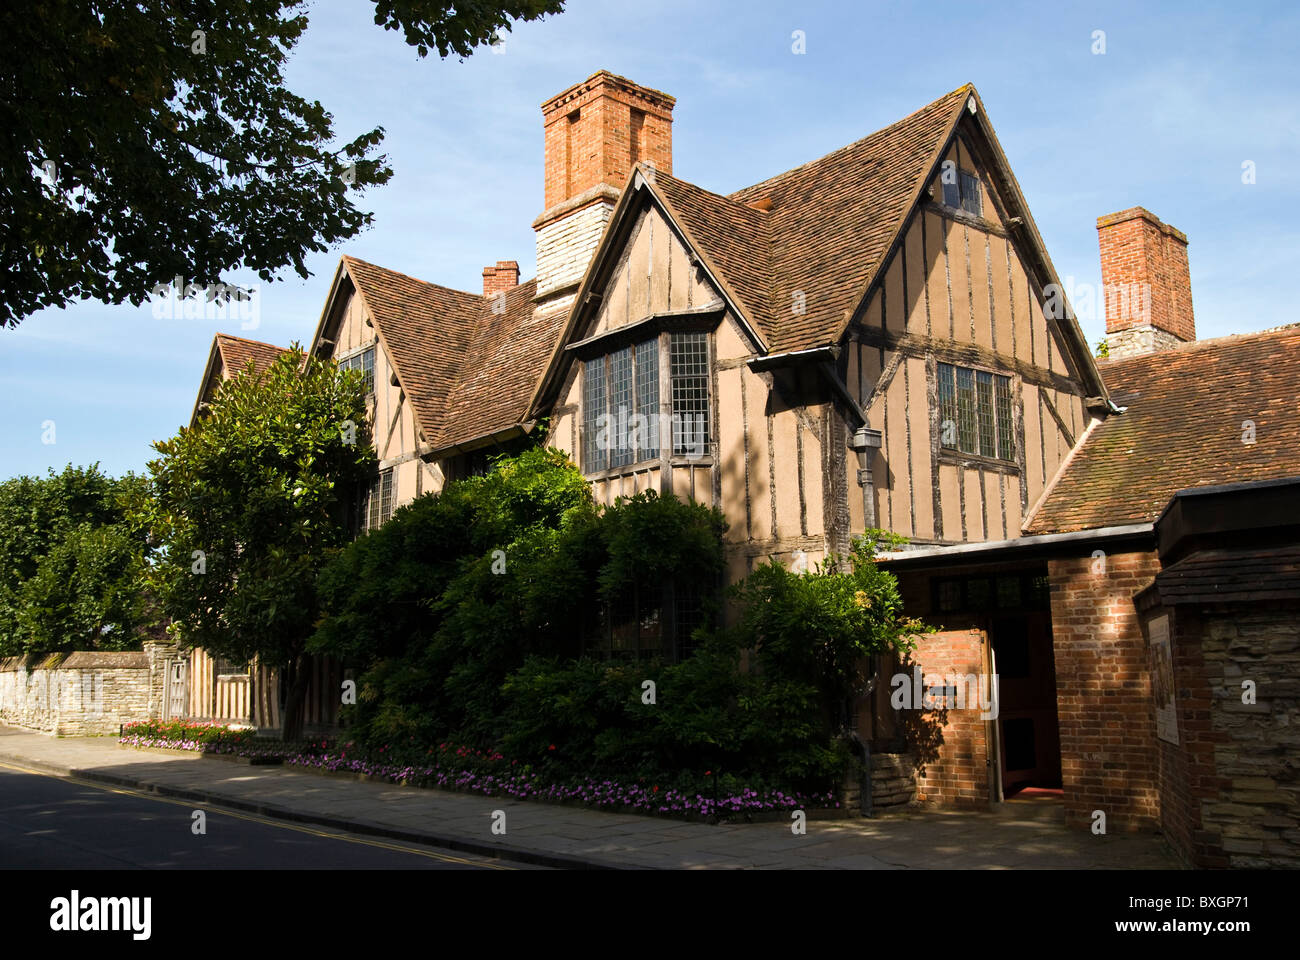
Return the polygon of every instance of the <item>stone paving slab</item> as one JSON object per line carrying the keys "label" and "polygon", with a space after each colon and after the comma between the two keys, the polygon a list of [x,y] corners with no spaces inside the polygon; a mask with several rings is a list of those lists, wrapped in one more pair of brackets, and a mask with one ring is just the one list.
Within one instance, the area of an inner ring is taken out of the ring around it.
{"label": "stone paving slab", "polygon": [[[193,753],[125,750],[112,738],[58,738],[0,725],[0,761],[63,776],[72,776],[264,815],[561,868],[758,869],[1178,869],[1181,864],[1157,835],[1132,834],[1098,837],[1087,831],[1065,829],[1059,810],[1027,805],[1019,812],[1012,803],[991,811],[910,811],[871,819],[809,820],[805,836],[795,836],[786,822],[712,825],[308,774],[290,767],[232,764]],[[507,836],[491,834],[492,812],[506,811]]]}

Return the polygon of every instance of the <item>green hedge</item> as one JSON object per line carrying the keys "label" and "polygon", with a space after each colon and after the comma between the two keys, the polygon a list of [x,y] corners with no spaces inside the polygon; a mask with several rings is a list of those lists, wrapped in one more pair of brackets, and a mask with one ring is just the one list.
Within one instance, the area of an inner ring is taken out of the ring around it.
{"label": "green hedge", "polygon": [[488,476],[449,484],[440,495],[422,497],[395,513],[391,521],[344,550],[320,575],[327,614],[312,644],[359,670],[359,703],[343,708],[350,735],[365,752],[410,748],[414,757],[447,740],[502,754],[522,764],[543,764],[555,778],[604,777],[641,778],[687,790],[754,788],[824,790],[838,785],[850,756],[841,734],[846,700],[861,686],[860,665],[871,652],[908,649],[908,635],[926,628],[903,617],[894,579],[873,562],[874,541],[861,541],[851,557],[802,574],[768,563],[730,591],[737,612],[731,629],[698,630],[696,651],[681,662],[609,662],[583,652],[583,632],[597,606],[655,594],[666,580],[695,585],[718,583],[724,569],[724,520],[718,511],[649,493],[597,509],[579,470],[554,450],[535,449],[500,461]]}

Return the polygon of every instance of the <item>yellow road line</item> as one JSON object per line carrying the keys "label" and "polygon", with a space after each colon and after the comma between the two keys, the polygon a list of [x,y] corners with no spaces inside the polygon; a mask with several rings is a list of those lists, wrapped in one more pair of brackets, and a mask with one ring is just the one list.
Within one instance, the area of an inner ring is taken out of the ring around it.
{"label": "yellow road line", "polygon": [[16,770],[26,773],[54,778],[107,792],[186,807],[193,809],[204,806],[212,808],[219,814],[282,829],[292,830],[320,837],[339,840],[422,856],[441,861],[500,870],[514,870],[518,868],[489,861],[474,861],[399,844],[378,840],[374,840],[293,824],[236,811],[211,803],[205,804],[150,794],[126,788],[113,786],[72,776],[67,776],[24,767],[9,761],[0,760],[0,767]]}

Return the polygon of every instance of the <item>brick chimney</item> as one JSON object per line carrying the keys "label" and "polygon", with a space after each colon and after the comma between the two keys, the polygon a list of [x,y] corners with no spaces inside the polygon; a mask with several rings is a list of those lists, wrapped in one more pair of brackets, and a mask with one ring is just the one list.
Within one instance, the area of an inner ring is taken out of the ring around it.
{"label": "brick chimney", "polygon": [[505,292],[519,284],[519,264],[514,261],[497,261],[496,265],[483,268],[483,297],[490,297],[499,292]]}
{"label": "brick chimney", "polygon": [[633,166],[640,161],[669,174],[672,170],[671,126],[674,98],[606,71],[600,71],[542,103],[545,151],[545,210],[533,224],[537,241],[537,308],[538,313],[568,308]]}
{"label": "brick chimney", "polygon": [[1139,206],[1098,218],[1097,225],[1105,300],[1107,341],[1111,358],[1122,358],[1171,349],[1179,343],[1195,341],[1195,333],[1186,235]]}

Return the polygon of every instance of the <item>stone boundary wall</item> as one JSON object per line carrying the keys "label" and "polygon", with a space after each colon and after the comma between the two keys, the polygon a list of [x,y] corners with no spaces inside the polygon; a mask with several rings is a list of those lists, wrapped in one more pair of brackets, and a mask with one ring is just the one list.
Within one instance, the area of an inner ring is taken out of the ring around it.
{"label": "stone boundary wall", "polygon": [[[1300,613],[1294,605],[1259,603],[1248,609],[1197,610],[1181,619],[1177,640],[1180,654],[1199,653],[1205,679],[1200,687],[1210,708],[1190,700],[1180,704],[1180,733],[1186,742],[1212,752],[1212,772],[1201,769],[1188,790],[1201,829],[1192,831],[1190,847],[1198,865],[1253,869],[1300,868],[1300,787],[1296,758],[1300,753],[1300,630],[1296,626]],[[1243,679],[1254,682],[1254,697],[1243,697]]]}
{"label": "stone boundary wall", "polygon": [[116,735],[122,724],[161,716],[162,695],[169,645],[149,642],[143,652],[80,652],[36,658],[0,658],[0,722],[61,736]]}

